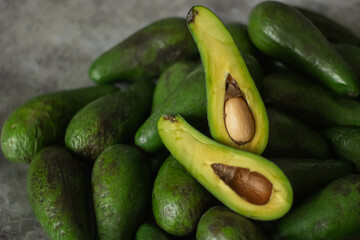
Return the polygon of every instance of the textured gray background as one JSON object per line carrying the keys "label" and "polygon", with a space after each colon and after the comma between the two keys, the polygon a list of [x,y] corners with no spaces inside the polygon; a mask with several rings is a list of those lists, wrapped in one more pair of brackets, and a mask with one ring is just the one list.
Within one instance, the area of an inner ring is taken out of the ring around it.
{"label": "textured gray background", "polygon": [[[217,0],[200,1],[180,0],[176,1],[158,0],[117,1],[113,0],[65,0],[61,1],[51,0],[24,1],[16,0],[0,0],[0,127],[8,115],[18,106],[28,99],[41,94],[61,89],[68,89],[93,85],[87,75],[87,70],[93,59],[138,29],[157,19],[172,16],[186,17],[187,11],[194,5],[200,4],[210,7],[223,21],[234,21],[246,23],[251,8],[260,1],[242,0],[235,1]],[[28,165],[9,163],[1,153],[0,158],[0,239],[32,239],[36,240],[47,239],[33,215],[26,196],[25,182]],[[294,0],[285,2],[319,11],[327,15],[360,34],[360,0],[320,0],[308,1]]]}

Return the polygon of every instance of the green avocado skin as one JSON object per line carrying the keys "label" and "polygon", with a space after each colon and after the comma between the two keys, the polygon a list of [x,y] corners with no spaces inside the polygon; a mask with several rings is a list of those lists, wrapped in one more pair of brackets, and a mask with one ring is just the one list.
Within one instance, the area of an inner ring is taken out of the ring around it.
{"label": "green avocado skin", "polygon": [[150,163],[144,154],[139,150],[132,146],[117,144],[106,149],[99,155],[94,164],[92,175],[92,185],[94,205],[98,234],[98,239],[105,239],[109,240],[114,239],[134,239],[135,233],[141,223],[151,198],[151,191],[152,185]]}
{"label": "green avocado skin", "polygon": [[[159,118],[164,114],[179,114],[185,117],[191,124],[203,126],[207,125],[206,118],[206,99],[205,76],[202,66],[199,65],[182,80],[172,92],[168,91],[155,91],[154,96],[155,99],[159,94],[163,100],[153,111],[149,118],[145,121],[137,131],[135,135],[135,144],[139,147],[148,152],[155,152],[164,147],[157,130],[157,123]],[[262,68],[255,58],[247,54],[243,54],[244,60],[253,79],[257,87],[261,90],[263,82],[263,77]],[[168,78],[172,81],[176,78]],[[176,84],[168,83],[173,86]]]}
{"label": "green avocado skin", "polygon": [[58,146],[50,146],[40,151],[34,158],[30,164],[27,177],[27,191],[30,204],[37,219],[47,234],[51,239],[63,239],[74,240],[72,239],[86,240],[91,239],[88,222],[86,203],[86,198],[84,173],[77,160],[69,154],[65,148]]}
{"label": "green avocado skin", "polygon": [[261,3],[254,7],[249,16],[249,22],[248,29],[251,40],[258,49],[264,53],[273,57],[294,68],[307,74],[317,80],[337,94],[355,97],[359,95],[359,85],[357,77],[353,72],[348,65],[333,48],[329,42],[313,24],[297,10],[285,4],[277,2],[267,1]]}
{"label": "green avocado skin", "polygon": [[270,160],[276,164],[285,174],[288,178],[292,186],[293,191],[294,195],[294,203],[299,203],[300,202],[321,188],[341,177],[353,174],[355,173],[355,168],[350,162],[341,160],[333,159],[315,159],[293,158],[271,158]]}
{"label": "green avocado skin", "polygon": [[243,24],[239,23],[227,23],[229,24],[225,24],[225,26],[232,37],[241,54],[246,53],[251,55],[255,57],[260,57],[260,53],[256,48],[251,41],[247,30],[247,26]]}
{"label": "green avocado skin", "polygon": [[339,127],[333,126],[335,127],[330,127],[325,130],[325,134],[331,145],[339,158],[352,162],[356,167],[358,172],[360,172],[360,128],[346,127]]}
{"label": "green avocado skin", "polygon": [[1,136],[1,148],[6,158],[11,162],[24,163],[29,163],[36,153],[45,147],[54,144],[62,144],[64,135],[67,125],[75,113],[88,103],[97,98],[116,91],[117,87],[107,85],[76,89],[51,93],[32,98],[16,109],[11,114],[5,122],[2,129]]}
{"label": "green avocado skin", "polygon": [[354,45],[360,47],[360,38],[346,27],[325,16],[307,9],[296,7],[298,11],[299,11],[317,27],[321,32],[330,42],[337,43],[342,43]]}
{"label": "green avocado skin", "polygon": [[313,82],[304,77],[292,72],[285,72],[278,72],[268,75],[264,79],[264,89],[262,93],[262,98],[266,106],[279,109],[294,116],[310,125],[319,125],[360,126],[360,103],[358,101],[337,95],[319,84]]}
{"label": "green avocado skin", "polygon": [[187,28],[185,19],[179,18],[167,18],[155,22],[139,30],[129,37],[101,55],[93,62],[89,70],[90,78],[97,83],[106,83],[130,81],[141,79],[149,79],[157,76],[173,63],[182,59],[192,59],[198,57],[197,49]]}
{"label": "green avocado skin", "polygon": [[186,77],[195,67],[199,65],[198,63],[190,61],[180,61],[173,64],[162,73],[159,78],[154,91],[153,97],[152,108],[153,113],[163,101],[175,90]]}
{"label": "green avocado skin", "polygon": [[137,230],[135,240],[147,240],[151,239],[162,240],[170,240],[164,232],[156,226],[152,224],[147,223],[143,223]]}
{"label": "green avocado skin", "polygon": [[226,207],[222,206],[216,206],[211,208],[202,216],[197,228],[196,237],[197,240],[203,240],[216,239],[223,240],[227,239],[246,240],[265,240],[267,239],[256,225],[246,218],[233,212]]}
{"label": "green avocado skin", "polygon": [[343,239],[346,237],[351,236],[359,232],[360,226],[359,218],[360,214],[359,202],[360,196],[360,175],[351,175],[339,179],[331,183],[314,195],[298,206],[276,224],[273,235],[273,240],[332,240]]}
{"label": "green avocado skin", "polygon": [[333,45],[335,49],[348,64],[357,76],[360,78],[360,43],[358,47],[352,45],[346,44],[335,44]]}
{"label": "green avocado skin", "polygon": [[267,112],[269,120],[269,141],[263,155],[267,157],[302,157],[325,158],[330,155],[330,147],[326,140],[319,134],[297,119],[287,114],[272,108],[267,108]]}
{"label": "green avocado skin", "polygon": [[154,216],[157,223],[162,229],[171,234],[177,236],[183,236],[188,235],[195,231],[198,222],[201,216],[211,205],[214,199],[207,190],[200,185],[181,165],[173,156],[170,156],[162,165],[155,180],[152,195],[152,207]]}
{"label": "green avocado skin", "polygon": [[77,112],[68,125],[65,136],[65,143],[68,148],[75,153],[83,158],[93,162],[100,153],[109,146],[119,143],[123,143],[135,134],[136,130],[146,118],[149,112],[151,106],[151,102],[154,85],[151,81],[137,81],[131,86],[125,89],[112,94],[107,95],[97,99],[87,105],[78,112]]}

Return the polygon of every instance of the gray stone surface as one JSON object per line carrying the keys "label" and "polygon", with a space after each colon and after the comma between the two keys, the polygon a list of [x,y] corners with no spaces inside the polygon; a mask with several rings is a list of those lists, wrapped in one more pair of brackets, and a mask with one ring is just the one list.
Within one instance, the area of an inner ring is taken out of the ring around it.
{"label": "gray stone surface", "polygon": [[[88,79],[87,71],[90,64],[94,58],[138,29],[157,19],[172,16],[185,17],[192,5],[199,4],[207,6],[211,9],[224,21],[234,21],[246,23],[249,10],[260,1],[242,0],[208,0],[199,1],[183,0],[179,1],[155,0],[118,1],[114,0],[65,0],[61,1],[49,0],[28,1],[12,0],[0,0],[0,121],[1,126],[11,111],[28,99],[35,96],[55,90],[75,88],[94,84]],[[48,239],[36,220],[28,203],[26,192],[26,177],[28,165],[22,164],[16,164],[8,162],[1,153],[0,158],[0,239]],[[313,0],[294,0],[285,2],[319,11],[331,17],[359,34],[360,30],[360,0]]]}

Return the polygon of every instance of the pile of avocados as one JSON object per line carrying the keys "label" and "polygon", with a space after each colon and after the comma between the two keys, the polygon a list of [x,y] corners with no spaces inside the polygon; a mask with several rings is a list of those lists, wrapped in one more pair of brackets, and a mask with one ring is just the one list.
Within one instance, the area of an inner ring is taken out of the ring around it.
{"label": "pile of avocados", "polygon": [[[247,26],[239,23],[223,24],[211,10],[202,6],[193,6],[185,18],[167,18],[150,24],[101,55],[90,65],[89,76],[98,86],[51,93],[33,98],[14,110],[3,125],[1,135],[1,149],[6,158],[13,163],[29,163],[26,187],[29,201],[36,217],[50,239],[127,239],[146,240],[151,239],[308,240],[321,240],[360,239],[360,37],[323,15],[277,2],[267,1],[255,6],[250,13]],[[119,82],[128,83],[120,89],[113,84]]]}

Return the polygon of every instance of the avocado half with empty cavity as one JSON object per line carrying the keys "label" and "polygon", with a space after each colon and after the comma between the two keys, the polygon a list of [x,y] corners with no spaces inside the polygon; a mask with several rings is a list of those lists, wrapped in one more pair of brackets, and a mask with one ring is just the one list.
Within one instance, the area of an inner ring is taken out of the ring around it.
{"label": "avocado half with empty cavity", "polygon": [[200,6],[195,6],[189,11],[187,19],[188,27],[196,43],[199,50],[206,77],[207,105],[208,122],[212,137],[221,143],[255,153],[260,155],[264,150],[268,140],[268,120],[265,107],[259,93],[239,51],[230,34],[220,20],[207,8]]}
{"label": "avocado half with empty cavity", "polygon": [[223,145],[207,137],[195,129],[190,125],[180,116],[164,115],[159,119],[158,126],[159,134],[164,144],[170,152],[184,167],[190,174],[210,192],[223,203],[235,212],[250,218],[262,220],[271,220],[276,219],[282,216],[290,209],[293,198],[292,188],[285,174],[273,163],[258,155]]}

